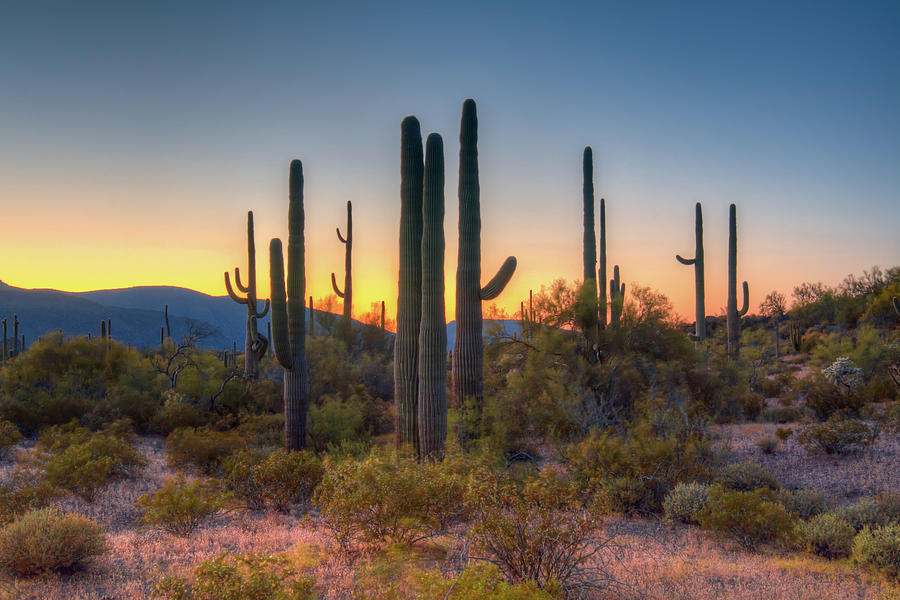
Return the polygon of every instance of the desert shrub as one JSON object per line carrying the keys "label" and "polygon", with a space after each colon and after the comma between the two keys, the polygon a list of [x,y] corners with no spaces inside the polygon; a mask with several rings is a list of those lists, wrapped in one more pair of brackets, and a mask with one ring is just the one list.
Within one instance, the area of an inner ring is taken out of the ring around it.
{"label": "desert shrub", "polygon": [[0,484],[0,525],[7,524],[29,511],[45,507],[50,501],[58,495],[57,489],[30,469],[17,468],[9,479]]}
{"label": "desert shrub", "polygon": [[543,590],[557,583],[568,593],[576,595],[609,582],[608,574],[598,570],[604,561],[594,561],[598,553],[609,551],[612,540],[598,535],[599,514],[596,503],[586,508],[579,497],[577,489],[552,469],[545,469],[520,485],[502,472],[480,473],[470,478],[466,500],[474,509],[474,522],[469,534],[476,548],[499,568],[510,583],[534,582]]}
{"label": "desert shrub", "polygon": [[0,529],[0,568],[15,575],[30,576],[49,571],[68,571],[81,565],[89,559],[107,551],[102,527],[79,515],[65,514],[49,509],[30,511],[16,521]]}
{"label": "desert shrub", "polygon": [[842,507],[832,511],[855,527],[856,531],[861,531],[864,527],[877,528],[892,524],[900,524],[900,495],[892,493],[863,498],[854,504]]}
{"label": "desert shrub", "polygon": [[663,504],[665,517],[671,522],[696,523],[695,514],[705,506],[708,498],[708,485],[693,483],[679,483],[665,498]]}
{"label": "desert shrub", "polygon": [[802,519],[807,520],[826,511],[829,503],[824,493],[818,490],[810,489],[790,490],[784,489],[780,489],[777,496],[778,500],[785,508],[789,513]]}
{"label": "desert shrub", "polygon": [[252,508],[264,508],[267,504],[283,512],[287,511],[292,504],[304,504],[309,501],[316,486],[321,481],[323,473],[322,463],[310,451],[292,452],[279,449],[266,456],[247,450],[237,452],[225,461],[223,480],[227,489],[233,492],[237,498],[243,500]]}
{"label": "desert shrub", "polygon": [[197,481],[186,483],[183,477],[168,478],[164,485],[153,494],[145,494],[138,498],[136,506],[142,513],[137,522],[144,526],[154,527],[178,536],[186,537],[205,520],[220,511],[225,505],[230,496],[220,490],[216,480]]}
{"label": "desert shrub", "polygon": [[857,415],[864,404],[864,400],[861,395],[830,383],[824,376],[814,373],[809,377],[799,381],[796,387],[798,396],[803,399],[807,407],[820,419],[824,420],[839,412],[848,414]]}
{"label": "desert shrub", "polygon": [[441,462],[420,463],[413,457],[377,450],[362,460],[346,459],[338,462],[327,457],[324,462],[324,475],[315,493],[315,501],[338,542],[344,547],[353,541],[375,546],[388,543],[409,544],[440,532],[466,514],[463,498],[464,480],[467,459],[450,455]]}
{"label": "desert shrub", "polygon": [[900,525],[892,524],[882,527],[873,529],[868,527],[864,528],[856,537],[853,542],[851,554],[854,561],[858,563],[875,567],[894,579],[900,578]]}
{"label": "desert shrub", "polygon": [[260,553],[235,555],[224,553],[216,557],[205,560],[194,569],[191,581],[181,577],[167,577],[158,582],[152,590],[152,596],[165,598],[169,600],[312,600],[315,596],[312,590],[315,583],[314,578],[300,576],[285,557]]}
{"label": "desert shrub", "polygon": [[467,567],[458,577],[448,577],[436,570],[428,571],[420,575],[422,586],[422,595],[417,597],[430,598],[443,598],[449,595],[465,598],[477,598],[483,600],[552,600],[559,596],[558,591],[559,586],[552,582],[542,589],[538,584],[532,581],[516,584],[508,583],[495,564],[477,564]]}
{"label": "desert shrub", "polygon": [[794,406],[771,406],[762,410],[761,415],[762,420],[768,422],[781,424],[799,421],[804,417],[804,411],[798,407]]}
{"label": "desert shrub", "polygon": [[773,474],[766,468],[752,461],[743,461],[725,466],[716,476],[716,480],[727,488],[740,491],[751,491],[762,488],[774,490],[778,489],[778,483]]}
{"label": "desert shrub", "polygon": [[241,437],[258,446],[268,446],[279,447],[284,445],[284,413],[275,413],[252,415],[244,415],[240,423],[235,429]]}
{"label": "desert shrub", "polygon": [[756,440],[755,444],[763,454],[774,454],[777,450],[781,441],[777,436],[770,434],[762,436]]}
{"label": "desert shrub", "polygon": [[791,428],[784,428],[778,427],[775,432],[775,435],[783,442],[792,436],[794,432]]}
{"label": "desert shrub", "polygon": [[192,403],[185,395],[174,390],[166,390],[163,394],[163,404],[151,420],[149,424],[149,430],[167,436],[176,430],[182,428],[199,428],[206,422],[206,417],[203,412]]}
{"label": "desert shrub", "polygon": [[802,545],[807,551],[829,558],[837,558],[849,556],[856,531],[853,526],[845,520],[833,513],[825,513],[812,518],[807,522],[798,524],[798,536]]}
{"label": "desert shrub", "polygon": [[732,539],[745,548],[752,549],[763,543],[783,541],[790,537],[794,523],[792,518],[776,500],[772,490],[760,489],[751,492],[726,489],[718,485],[710,487],[708,501],[705,507],[697,513],[697,519],[702,528]]}
{"label": "desert shrub", "polygon": [[356,396],[349,397],[346,401],[336,397],[325,396],[319,405],[314,404],[309,407],[308,416],[308,427],[307,434],[313,449],[319,452],[325,451],[330,445],[338,445],[344,441],[364,439],[368,437],[370,433],[365,429],[364,410],[364,400]]}
{"label": "desert shrub", "polygon": [[860,420],[846,418],[839,413],[835,413],[826,422],[817,424],[810,424],[802,428],[797,435],[797,441],[809,452],[822,452],[841,455],[866,448],[874,442],[878,434],[876,429]]}
{"label": "desert shrub", "polygon": [[237,450],[246,446],[245,441],[236,430],[221,432],[205,428],[179,428],[172,432],[166,439],[167,451],[170,462],[174,465],[182,467],[193,465],[200,469],[203,473],[211,474],[217,471],[226,457]]}
{"label": "desert shrub", "polygon": [[16,425],[9,421],[4,420],[0,420],[0,459],[4,456],[7,450],[24,439],[21,433]]}

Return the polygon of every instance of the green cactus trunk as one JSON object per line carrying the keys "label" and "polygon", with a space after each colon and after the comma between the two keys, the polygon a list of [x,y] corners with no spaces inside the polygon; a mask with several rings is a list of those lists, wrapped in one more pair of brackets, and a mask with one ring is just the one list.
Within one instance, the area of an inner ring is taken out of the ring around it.
{"label": "green cactus trunk", "polygon": [[614,277],[610,281],[610,327],[619,327],[624,305],[625,288],[625,284],[620,282],[620,278],[619,265],[614,265]]}
{"label": "green cactus trunk", "polygon": [[350,320],[352,315],[352,278],[351,274],[352,262],[352,244],[353,240],[352,223],[352,203],[348,199],[347,204],[347,222],[346,229],[347,233],[346,238],[342,236],[339,228],[335,228],[339,241],[345,245],[345,267],[344,288],[343,292],[338,288],[334,271],[330,274],[333,288],[338,297],[343,298],[343,316],[345,327],[349,327]]}
{"label": "green cactus trunk", "polygon": [[426,142],[423,206],[422,261],[422,308],[418,347],[418,452],[420,457],[437,457],[442,453],[447,433],[446,348],[447,340],[445,306],[444,261],[445,244],[443,228],[445,203],[444,192],[444,159],[442,137],[432,132]]}
{"label": "green cactus trunk", "polygon": [[414,116],[407,116],[401,124],[401,205],[399,247],[398,299],[396,319],[396,334],[394,346],[394,394],[397,412],[396,433],[397,446],[408,444],[418,449],[418,343],[422,306],[422,245],[423,223],[423,180],[424,176],[423,149],[419,122]]}
{"label": "green cactus trunk", "polygon": [[[248,280],[246,285],[242,284],[239,268],[235,267],[235,284],[241,292],[246,293],[245,297],[238,296],[234,291],[227,270],[224,274],[226,290],[228,294],[236,303],[245,305],[247,309],[246,325],[244,378],[255,379],[258,373],[258,362],[265,355],[269,340],[258,333],[258,319],[264,317],[269,310],[270,306],[269,300],[266,300],[262,311],[258,311],[255,256],[255,241],[253,215],[252,211],[248,211],[247,222],[248,256]],[[168,327],[168,317],[166,321]]]}
{"label": "green cactus trunk", "polygon": [[732,358],[740,357],[741,317],[747,313],[749,306],[748,283],[743,281],[743,300],[741,309],[737,309],[737,242],[736,219],[736,204],[731,204],[729,208],[729,238],[728,261],[728,284],[726,314],[727,336],[727,353]]}
{"label": "green cactus trunk", "polygon": [[681,264],[694,266],[695,276],[695,337],[698,342],[706,338],[704,265],[703,242],[703,229],[701,204],[697,202],[695,208],[695,257],[691,259],[686,259],[676,254],[676,258]]}
{"label": "green cactus trunk", "polygon": [[607,296],[606,287],[607,275],[606,230],[605,207],[605,199],[600,198],[600,253],[598,275],[599,299],[599,330],[605,330],[607,322]]}
{"label": "green cactus trunk", "polygon": [[[475,101],[468,99],[464,102],[461,121],[459,165],[459,240],[456,282],[456,334],[452,357],[452,382],[454,406],[462,411],[470,407],[475,412],[460,421],[467,427],[479,427],[483,401],[483,366],[482,301],[493,299],[501,293],[516,269],[516,259],[510,255],[490,283],[481,288],[481,238],[480,193],[477,148],[477,118]],[[475,432],[469,431],[460,431],[460,440],[468,439]]]}
{"label": "green cactus trunk", "polygon": [[300,450],[305,446],[309,385],[309,378],[306,354],[306,331],[305,300],[306,296],[303,185],[302,162],[295,160],[290,165],[289,213],[288,222],[289,232],[287,253],[288,267],[286,288],[284,261],[281,239],[275,238],[270,241],[270,277],[273,339],[276,357],[284,369],[285,446],[286,450]]}
{"label": "green cactus trunk", "polygon": [[582,330],[589,347],[596,343],[599,310],[598,299],[598,283],[596,277],[597,260],[596,251],[597,242],[595,228],[592,150],[590,146],[584,148],[583,157],[583,281],[581,293],[581,313],[579,318]]}

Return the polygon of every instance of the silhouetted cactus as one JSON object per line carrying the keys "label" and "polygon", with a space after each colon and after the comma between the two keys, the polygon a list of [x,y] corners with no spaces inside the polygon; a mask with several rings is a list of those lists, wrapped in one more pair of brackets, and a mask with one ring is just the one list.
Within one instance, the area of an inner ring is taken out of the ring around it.
{"label": "silhouetted cactus", "polygon": [[[480,418],[483,400],[483,359],[482,302],[497,297],[508,283],[516,268],[516,257],[509,256],[492,280],[481,288],[481,232],[480,199],[477,147],[477,119],[475,102],[468,98],[463,105],[460,133],[459,176],[459,239],[456,281],[456,334],[452,357],[452,382],[454,403],[457,408],[464,409],[470,404],[475,411],[474,420],[466,418],[465,422],[476,426]],[[468,438],[471,432],[460,431],[460,438]]]}
{"label": "silhouetted cactus", "polygon": [[802,334],[799,326],[792,322],[789,326],[789,334],[791,343],[795,351],[799,352],[801,348]]}
{"label": "silhouetted cactus", "polygon": [[625,284],[620,282],[620,278],[619,265],[614,265],[614,277],[610,281],[610,326],[615,327],[619,326],[624,304],[625,288]]}
{"label": "silhouetted cactus", "polygon": [[579,319],[583,333],[589,345],[595,344],[599,313],[598,296],[598,283],[596,277],[597,260],[596,251],[597,243],[595,229],[592,149],[588,145],[583,152],[583,281],[580,300],[581,312]]}
{"label": "silhouetted cactus", "polygon": [[[168,316],[168,305],[165,303],[164,310],[165,330],[167,338],[171,338],[170,322]],[[227,272],[226,275],[227,278]]]}
{"label": "silhouetted cactus", "polygon": [[343,315],[345,324],[349,324],[352,312],[352,281],[351,270],[352,248],[353,237],[352,234],[352,203],[348,199],[347,204],[347,222],[346,229],[347,233],[346,238],[342,236],[339,228],[336,228],[336,233],[339,241],[345,245],[345,267],[344,290],[340,290],[336,282],[335,273],[331,272],[331,279],[333,288],[338,297],[343,298]]}
{"label": "silhouetted cactus", "polygon": [[437,456],[442,452],[447,432],[446,351],[447,341],[445,307],[444,257],[445,245],[443,225],[445,208],[444,187],[444,159],[442,137],[435,133],[428,135],[426,143],[423,203],[422,264],[422,309],[418,348],[418,451],[420,457]]}
{"label": "silhouetted cactus", "polygon": [[701,205],[698,201],[695,206],[695,255],[693,259],[686,259],[676,254],[676,258],[681,264],[694,266],[695,276],[695,335],[698,342],[706,338],[705,303],[704,262],[702,212]]}
{"label": "silhouetted cactus", "polygon": [[397,445],[410,444],[418,449],[418,343],[422,306],[422,244],[423,222],[423,184],[424,172],[423,149],[419,121],[413,116],[407,116],[401,124],[401,212],[400,219],[398,297],[394,351],[394,372],[395,398],[397,411],[396,438]]}
{"label": "silhouetted cactus", "polygon": [[18,332],[19,326],[19,322],[18,318],[16,314],[14,314],[13,327],[13,351],[12,356],[18,356],[19,352],[19,336]]}
{"label": "silhouetted cactus", "polygon": [[[102,340],[106,340],[107,335],[106,328],[106,322],[105,320],[101,320],[101,338]],[[5,339],[5,335],[4,333],[4,337]]]}
{"label": "silhouetted cactus", "polygon": [[248,280],[246,285],[242,285],[239,268],[235,267],[235,284],[241,292],[245,293],[247,297],[239,297],[232,288],[228,272],[224,272],[225,284],[227,293],[234,301],[247,307],[245,347],[244,355],[245,361],[244,376],[251,379],[257,377],[258,367],[258,361],[265,355],[269,340],[259,334],[257,320],[264,317],[270,309],[270,300],[266,300],[262,312],[257,310],[257,297],[255,253],[255,237],[252,211],[248,211],[247,222],[248,262]]}
{"label": "silhouetted cactus", "polygon": [[2,322],[3,336],[2,361],[5,362],[8,357],[8,352],[7,329],[7,320],[2,318],[1,324]]}
{"label": "silhouetted cactus", "polygon": [[287,253],[288,267],[286,286],[284,260],[281,239],[273,238],[270,243],[270,282],[272,333],[276,358],[284,370],[285,449],[298,450],[304,447],[306,439],[306,426],[309,390],[309,378],[306,354],[306,325],[305,306],[306,292],[303,187],[304,182],[301,160],[292,160],[290,168],[288,228],[289,232]]}
{"label": "silhouetted cactus", "polygon": [[741,309],[737,309],[737,277],[736,273],[737,265],[737,242],[736,219],[736,204],[731,204],[729,208],[729,240],[728,263],[728,284],[726,314],[727,336],[727,352],[730,357],[735,358],[739,356],[740,348],[741,324],[741,317],[748,312],[749,302],[748,285],[746,281],[743,282],[743,301]]}
{"label": "silhouetted cactus", "polygon": [[314,318],[313,297],[309,295],[309,336],[311,337],[315,335],[314,330]]}
{"label": "silhouetted cactus", "polygon": [[599,301],[599,327],[601,330],[605,329],[607,322],[607,305],[606,281],[607,273],[606,266],[607,262],[606,243],[605,199],[600,198],[600,251],[598,275]]}
{"label": "silhouetted cactus", "polygon": [[385,324],[385,303],[382,299],[381,304],[381,329],[383,333],[386,329]]}

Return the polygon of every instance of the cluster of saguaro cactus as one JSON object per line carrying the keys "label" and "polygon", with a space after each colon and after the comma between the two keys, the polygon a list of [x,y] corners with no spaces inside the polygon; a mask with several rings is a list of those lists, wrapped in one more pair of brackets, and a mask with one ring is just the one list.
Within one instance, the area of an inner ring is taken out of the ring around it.
{"label": "cluster of saguaro cactus", "polygon": [[592,147],[586,146],[583,152],[583,281],[581,293],[581,306],[582,310],[579,316],[580,326],[589,345],[593,345],[596,339],[599,314],[596,246],[597,242],[595,230],[593,172]]}
{"label": "cluster of saguaro cactus", "polygon": [[727,335],[727,352],[730,357],[735,358],[739,356],[741,331],[741,317],[747,313],[749,306],[748,284],[745,280],[742,285],[743,289],[743,300],[741,308],[737,309],[737,242],[736,219],[736,204],[731,204],[729,208],[729,236],[728,259],[728,281],[726,315]]}
{"label": "cluster of saguaro cactus", "polygon": [[[503,290],[516,269],[516,257],[509,256],[492,280],[481,287],[481,235],[480,192],[477,149],[477,118],[475,101],[468,99],[463,104],[460,133],[459,178],[459,239],[456,281],[456,334],[452,356],[452,382],[454,405],[460,409],[471,407],[476,413],[463,422],[475,424],[479,423],[483,399],[483,359],[482,302],[497,297]],[[472,432],[461,431],[459,436],[465,440]]]}
{"label": "cluster of saguaro cactus", "polygon": [[[258,369],[258,361],[265,355],[269,340],[261,335],[258,330],[257,320],[265,316],[270,307],[269,300],[266,300],[262,311],[258,310],[256,278],[255,245],[253,211],[248,211],[247,222],[248,254],[248,280],[246,286],[241,282],[239,267],[235,267],[235,284],[241,292],[246,293],[245,297],[238,296],[233,290],[228,271],[224,273],[225,284],[228,295],[237,303],[246,305],[247,312],[244,360],[245,362],[244,377],[249,378],[256,378]],[[166,322],[168,330],[168,319],[166,315]]]}
{"label": "cluster of saguaro cactus", "polygon": [[619,325],[624,306],[625,284],[620,281],[619,265],[615,265],[613,278],[609,281],[610,289],[610,325],[615,328]]}
{"label": "cluster of saguaro cactus", "polygon": [[698,342],[706,338],[705,292],[704,273],[703,224],[701,203],[697,202],[695,206],[695,254],[693,259],[686,259],[676,254],[677,261],[684,265],[693,265],[695,277],[695,337]]}
{"label": "cluster of saguaro cactus", "polygon": [[352,311],[352,279],[351,272],[352,250],[353,235],[352,224],[352,203],[348,199],[347,204],[347,214],[346,237],[342,236],[339,227],[335,230],[339,241],[345,245],[345,266],[344,289],[343,291],[339,289],[334,272],[331,273],[331,280],[333,288],[337,296],[343,299],[343,316],[345,325],[349,325]]}
{"label": "cluster of saguaro cactus", "polygon": [[293,159],[290,166],[287,261],[288,259],[287,282],[285,286],[285,269],[281,239],[273,238],[270,243],[270,282],[272,334],[276,358],[284,369],[285,448],[289,450],[299,450],[305,446],[309,383],[308,367],[306,356],[306,327],[305,304],[306,295],[303,184],[302,162]]}

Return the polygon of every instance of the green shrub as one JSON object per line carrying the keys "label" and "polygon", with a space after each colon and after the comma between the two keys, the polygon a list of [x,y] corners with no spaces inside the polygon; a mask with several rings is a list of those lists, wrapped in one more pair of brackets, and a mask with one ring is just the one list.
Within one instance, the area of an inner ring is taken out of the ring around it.
{"label": "green shrub", "polygon": [[136,506],[143,514],[136,521],[144,526],[154,527],[178,536],[186,537],[205,520],[220,511],[231,496],[220,491],[217,481],[211,480],[186,483],[183,477],[167,479],[163,487],[152,494],[145,494],[138,498]]}
{"label": "green shrub", "polygon": [[665,497],[663,505],[665,516],[669,521],[693,524],[697,523],[695,514],[705,506],[708,498],[708,486],[693,482],[691,483],[680,483]]}
{"label": "green shrub", "polygon": [[783,442],[790,438],[794,432],[791,428],[784,428],[778,427],[775,432],[776,437]]}
{"label": "green shrub", "polygon": [[806,406],[813,411],[819,419],[827,419],[836,413],[858,414],[864,403],[863,397],[856,393],[845,393],[827,381],[824,376],[814,372],[813,375],[798,382],[797,387],[797,392],[800,397],[805,399]]}
{"label": "green shrub", "polygon": [[264,508],[267,504],[285,513],[293,503],[304,505],[311,499],[314,489],[322,479],[323,471],[322,463],[310,451],[292,452],[279,449],[265,457],[248,450],[237,452],[224,462],[224,482],[227,488],[252,508]]}
{"label": "green shrub", "polygon": [[760,489],[750,492],[730,490],[717,485],[710,487],[708,501],[705,507],[697,513],[697,519],[702,528],[713,532],[735,541],[744,548],[753,549],[760,544],[786,540],[790,538],[794,523],[792,518],[781,505],[774,500],[774,494],[771,490]]}
{"label": "green shrub", "polygon": [[8,449],[22,441],[23,437],[17,426],[10,421],[0,420],[0,458],[3,457]]}
{"label": "green shrub", "polygon": [[852,525],[834,513],[825,513],[811,518],[808,522],[802,523],[798,526],[800,539],[803,546],[807,551],[829,558],[837,558],[849,556],[856,531]]}
{"label": "green shrub", "polygon": [[752,461],[743,461],[725,466],[717,475],[716,480],[727,488],[740,491],[751,491],[762,488],[774,490],[778,489],[778,483],[773,474],[766,468]]}
{"label": "green shrub", "polygon": [[878,434],[875,428],[859,420],[845,418],[839,413],[835,413],[824,423],[808,425],[801,429],[797,435],[798,442],[809,452],[822,452],[841,455],[866,448],[874,442]]}
{"label": "green shrub", "polygon": [[762,420],[768,422],[782,424],[800,421],[804,415],[804,411],[798,407],[794,406],[771,406],[762,410],[761,415]]}
{"label": "green shrub", "polygon": [[195,466],[207,474],[214,474],[221,466],[223,460],[237,450],[246,447],[246,442],[237,431],[219,432],[205,427],[200,429],[190,428],[180,428],[173,431],[166,439],[167,450],[169,459],[172,464],[179,467]]}
{"label": "green shrub", "polygon": [[898,506],[898,499],[900,495],[895,494],[883,494],[873,497],[862,498],[857,503],[837,509],[832,511],[855,527],[856,531],[861,531],[864,527],[877,528],[892,524],[900,524],[900,506]]}
{"label": "green shrub", "polygon": [[854,538],[851,555],[854,561],[861,564],[874,566],[893,579],[900,579],[900,525],[892,524],[882,527],[873,529],[866,527]]}
{"label": "green shrub", "polygon": [[58,493],[56,488],[31,470],[17,468],[9,479],[0,485],[0,525],[7,524],[29,511],[45,507]]}
{"label": "green shrub", "polygon": [[760,449],[763,454],[774,454],[777,450],[781,440],[775,435],[768,434],[763,436],[762,436],[756,440],[755,445]]}
{"label": "green shrub", "polygon": [[802,519],[807,520],[826,511],[828,507],[828,501],[824,493],[818,490],[810,489],[791,490],[781,489],[778,492],[778,500],[785,508],[789,513]]}
{"label": "green shrub", "polygon": [[470,598],[482,600],[553,600],[560,596],[557,583],[552,582],[543,589],[533,581],[515,584],[508,583],[495,564],[476,564],[466,568],[456,577],[448,577],[436,569],[420,574],[423,589],[420,598],[443,598],[447,597]]}
{"label": "green shrub", "polygon": [[196,428],[202,426],[206,420],[204,413],[195,406],[182,394],[173,390],[167,390],[163,395],[164,400],[163,405],[153,417],[149,426],[152,431],[167,436],[176,430],[182,428]]}
{"label": "green shrub", "polygon": [[200,563],[193,571],[192,581],[179,577],[166,577],[155,585],[152,591],[153,597],[161,597],[170,600],[312,600],[315,596],[312,591],[315,582],[313,577],[300,577],[285,557],[265,554],[247,554],[235,555],[225,553]]}
{"label": "green shrub", "polygon": [[102,527],[79,515],[62,514],[49,508],[29,512],[16,521],[0,529],[0,568],[15,575],[30,576],[49,571],[68,571],[82,565],[87,559],[106,553],[106,545]]}
{"label": "green shrub", "polygon": [[370,435],[365,427],[364,416],[364,400],[354,395],[345,401],[337,397],[325,396],[319,405],[314,404],[309,407],[308,416],[308,436],[314,450],[318,452],[325,451],[330,445],[340,445],[343,441],[365,439]]}

